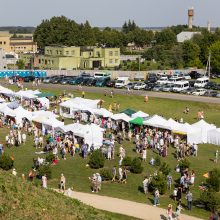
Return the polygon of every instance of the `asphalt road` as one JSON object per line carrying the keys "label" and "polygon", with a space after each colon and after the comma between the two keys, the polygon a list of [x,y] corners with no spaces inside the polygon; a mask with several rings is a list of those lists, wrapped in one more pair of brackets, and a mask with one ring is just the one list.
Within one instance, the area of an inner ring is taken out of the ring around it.
{"label": "asphalt road", "polygon": [[[148,95],[148,97],[162,98],[167,99],[180,100],[187,101],[200,102],[207,103],[220,104],[220,98],[208,97],[199,96],[187,95],[172,93],[160,92],[156,92],[140,90],[131,90],[129,95],[135,95],[144,96]],[[102,93],[104,94],[105,91],[110,94],[110,91],[113,90],[115,94],[127,94],[127,90],[125,89],[119,89],[104,87],[89,87],[83,86],[82,88],[85,92]],[[65,90],[66,92],[74,90],[78,90],[80,88],[77,86],[71,85],[51,84],[42,84],[38,86],[38,88],[47,89],[51,89],[49,88],[60,90],[60,92],[64,91]],[[25,87],[32,88],[33,88],[32,83],[25,83]],[[0,83],[6,85],[4,86],[8,86],[4,83]]]}
{"label": "asphalt road", "polygon": [[[148,95],[148,97],[162,98],[169,99],[198,102],[209,103],[220,104],[220,98],[209,97],[197,96],[189,95],[185,95],[173,93],[154,92],[150,91],[139,90],[131,90],[130,93],[131,94],[135,95],[144,96]],[[106,90],[109,94],[111,90],[113,90],[115,94],[127,94],[127,90],[123,89],[119,89],[102,87],[88,87],[84,86],[83,89],[85,92],[104,93]],[[65,91],[64,90],[68,91],[80,89],[79,88],[78,86],[71,85],[51,84],[42,84],[38,87],[44,89],[55,88],[61,91]],[[29,84],[29,86],[33,86],[31,85]]]}

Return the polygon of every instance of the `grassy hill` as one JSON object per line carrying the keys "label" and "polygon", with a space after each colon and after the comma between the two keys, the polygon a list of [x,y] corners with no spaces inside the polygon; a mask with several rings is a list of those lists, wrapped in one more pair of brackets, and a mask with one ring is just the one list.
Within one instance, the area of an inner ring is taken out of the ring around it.
{"label": "grassy hill", "polygon": [[85,220],[83,219],[91,220],[89,219],[106,220],[113,220],[120,219],[124,220],[133,219],[132,217],[128,217],[121,215],[100,211],[85,205],[76,200],[68,198],[61,194],[55,192],[51,190],[45,190],[40,187],[36,187],[30,182],[22,180],[21,178],[15,177],[8,173],[0,170],[0,219],[6,219],[15,220],[23,219],[21,220],[30,219],[42,219],[46,220],[61,219],[65,220],[76,219]]}

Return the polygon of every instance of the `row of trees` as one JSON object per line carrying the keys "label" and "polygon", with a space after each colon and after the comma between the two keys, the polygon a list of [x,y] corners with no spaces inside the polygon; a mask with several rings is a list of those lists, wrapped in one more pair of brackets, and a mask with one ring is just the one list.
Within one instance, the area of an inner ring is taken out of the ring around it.
{"label": "row of trees", "polygon": [[122,31],[115,30],[107,27],[103,31],[96,27],[92,28],[87,20],[84,24],[78,24],[74,21],[67,18],[63,16],[59,17],[54,17],[49,20],[43,20],[41,24],[37,27],[34,33],[34,39],[38,44],[39,47],[43,48],[48,45],[55,44],[59,44],[69,46],[85,46],[104,45],[108,47],[118,47],[122,48],[129,43],[134,42],[137,46],[142,47],[145,45],[150,44],[153,39],[154,35],[152,31],[146,31],[140,28],[133,22],[129,21],[128,24],[126,22],[123,26]]}

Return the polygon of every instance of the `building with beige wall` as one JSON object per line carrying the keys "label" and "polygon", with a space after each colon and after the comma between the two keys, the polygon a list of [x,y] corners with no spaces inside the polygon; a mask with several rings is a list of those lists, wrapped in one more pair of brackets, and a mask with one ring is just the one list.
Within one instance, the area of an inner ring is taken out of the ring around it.
{"label": "building with beige wall", "polygon": [[[38,60],[33,63],[37,64],[36,68],[42,69],[61,70],[89,69],[110,68],[114,69],[120,65],[120,48],[107,48],[85,47],[77,47],[55,46],[46,46],[44,55],[35,55],[35,60]],[[23,57],[27,56],[24,53],[22,56]]]}
{"label": "building with beige wall", "polygon": [[15,36],[8,33],[10,32],[4,31],[0,31],[0,48],[4,49],[6,53],[18,53],[16,54],[25,53],[36,53],[37,51],[37,42],[36,44],[33,40],[33,36],[30,34],[23,34],[25,35],[20,34],[17,36]]}

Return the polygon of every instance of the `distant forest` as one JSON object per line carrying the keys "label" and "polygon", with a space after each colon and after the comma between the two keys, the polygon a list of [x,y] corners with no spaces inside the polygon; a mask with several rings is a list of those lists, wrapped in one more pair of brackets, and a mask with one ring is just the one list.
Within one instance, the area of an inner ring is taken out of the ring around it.
{"label": "distant forest", "polygon": [[34,32],[36,28],[34,27],[30,27],[14,26],[3,26],[5,27],[0,27],[0,31],[8,31],[12,34],[20,34],[24,33],[23,34],[27,33],[27,34],[31,33],[35,33]]}

